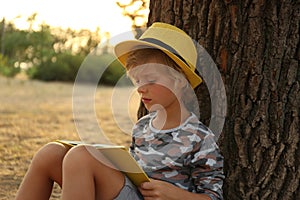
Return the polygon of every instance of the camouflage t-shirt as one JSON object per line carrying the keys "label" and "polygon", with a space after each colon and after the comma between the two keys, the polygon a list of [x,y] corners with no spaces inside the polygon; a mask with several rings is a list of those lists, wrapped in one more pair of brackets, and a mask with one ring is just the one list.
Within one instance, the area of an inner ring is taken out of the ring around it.
{"label": "camouflage t-shirt", "polygon": [[130,152],[150,178],[166,181],[191,192],[208,194],[213,199],[222,199],[222,188],[224,176],[223,173],[223,157],[220,155],[218,146],[215,142],[213,133],[199,121],[197,117],[192,113],[190,117],[182,124],[179,127],[167,130],[157,130],[152,125],[152,121],[155,117],[157,113],[152,113],[141,118],[133,128],[132,143],[130,148]]}

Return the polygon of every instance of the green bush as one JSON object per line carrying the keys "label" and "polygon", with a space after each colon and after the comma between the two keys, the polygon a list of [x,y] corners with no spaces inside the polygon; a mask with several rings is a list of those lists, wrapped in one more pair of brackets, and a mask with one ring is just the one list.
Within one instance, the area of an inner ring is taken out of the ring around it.
{"label": "green bush", "polygon": [[20,68],[19,67],[15,67],[11,65],[8,64],[7,59],[6,57],[1,54],[0,55],[0,74],[1,74],[7,77],[13,77],[18,73],[20,72]]}
{"label": "green bush", "polygon": [[[84,83],[93,83],[105,85],[115,85],[125,74],[125,70],[120,63],[113,54],[109,53],[105,53],[100,55],[89,54],[85,59],[79,55],[74,55],[65,53],[61,53],[50,60],[43,62],[41,65],[30,68],[27,72],[30,78],[37,79],[45,81],[67,81],[72,82],[77,78],[77,82]],[[124,85],[128,85],[129,81],[123,78],[118,84]]]}
{"label": "green bush", "polygon": [[50,60],[48,60],[40,65],[39,66],[35,66],[28,70],[28,74],[31,78],[46,81],[74,81],[78,70],[83,60],[83,57],[78,55],[74,55],[66,53],[60,53],[62,54],[58,54]]}
{"label": "green bush", "polygon": [[[77,76],[77,80],[78,82],[87,83],[95,83],[105,85],[115,85],[125,73],[125,70],[120,63],[113,54],[107,53],[105,53],[100,55],[96,55],[92,54],[88,56],[82,64],[80,68],[79,72]],[[128,84],[125,80],[121,84],[125,85]]]}

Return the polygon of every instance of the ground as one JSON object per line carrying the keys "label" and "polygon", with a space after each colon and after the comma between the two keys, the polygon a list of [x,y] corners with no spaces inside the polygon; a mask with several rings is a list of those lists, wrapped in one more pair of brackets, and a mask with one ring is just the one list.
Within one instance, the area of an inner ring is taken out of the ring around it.
{"label": "ground", "polygon": [[[72,106],[74,84],[70,83],[48,83],[30,80],[8,79],[0,76],[0,153],[1,157],[0,164],[0,200],[8,200],[13,199],[27,169],[35,152],[45,144],[58,139],[67,139],[93,141],[97,135],[103,135],[115,144],[128,146],[130,142],[130,134],[128,132],[135,120],[135,114],[137,107],[134,106],[138,100],[135,95],[130,94],[130,100],[127,94],[131,88],[122,88],[117,90],[110,87],[101,87],[96,90],[95,99],[95,114],[98,124],[92,123],[91,115],[84,113],[74,114]],[[59,199],[60,195],[60,190],[56,184],[51,200]],[[77,130],[74,121],[75,120],[82,125],[83,129]],[[84,89],[91,86],[79,86]],[[80,112],[86,108],[83,104]],[[99,134],[99,126],[102,130],[102,134]]]}

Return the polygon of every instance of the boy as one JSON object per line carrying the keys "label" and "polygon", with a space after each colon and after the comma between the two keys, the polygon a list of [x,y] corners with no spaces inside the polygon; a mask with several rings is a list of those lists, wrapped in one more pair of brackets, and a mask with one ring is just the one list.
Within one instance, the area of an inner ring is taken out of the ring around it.
{"label": "boy", "polygon": [[199,121],[197,111],[190,108],[190,104],[196,104],[198,99],[194,98],[193,89],[203,81],[195,72],[197,53],[192,40],[181,30],[171,25],[163,23],[154,23],[138,40],[126,41],[119,44],[115,47],[115,53],[126,69],[129,76],[135,85],[143,103],[150,113],[138,120],[132,131],[132,143],[129,151],[152,180],[148,182],[144,182],[139,186],[134,186],[126,176],[109,164],[99,151],[90,146],[78,146],[69,150],[63,145],[56,143],[51,143],[42,148],[35,156],[21,186],[16,199],[48,199],[51,192],[53,180],[62,185],[62,199],[171,199],[222,199],[223,170],[223,158],[219,153],[212,132]]}

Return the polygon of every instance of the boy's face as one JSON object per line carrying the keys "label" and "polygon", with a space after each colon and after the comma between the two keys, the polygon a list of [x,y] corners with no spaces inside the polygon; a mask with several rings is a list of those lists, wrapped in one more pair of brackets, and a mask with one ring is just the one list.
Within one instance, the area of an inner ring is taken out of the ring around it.
{"label": "boy's face", "polygon": [[[155,111],[163,109],[167,110],[168,109],[174,109],[178,108],[180,102],[180,98],[176,89],[175,84],[175,80],[170,74],[170,70],[175,70],[165,65],[157,63],[156,64],[154,59],[152,64],[150,60],[147,64],[145,64],[131,68],[128,73],[131,78],[133,82],[137,87],[137,90],[141,97],[141,99],[145,106],[147,110],[151,111]],[[179,73],[178,71],[174,73]]]}

